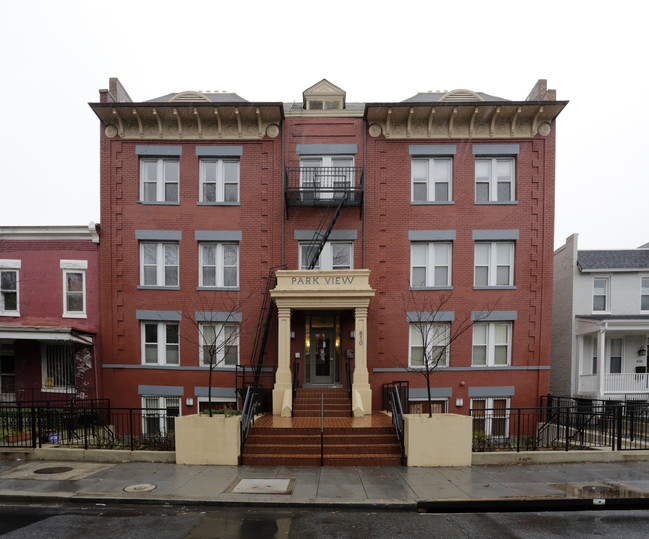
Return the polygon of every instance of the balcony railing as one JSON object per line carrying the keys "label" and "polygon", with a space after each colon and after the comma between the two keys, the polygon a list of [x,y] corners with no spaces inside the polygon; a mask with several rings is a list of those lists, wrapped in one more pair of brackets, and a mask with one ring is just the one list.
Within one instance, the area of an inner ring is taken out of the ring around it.
{"label": "balcony railing", "polygon": [[361,205],[364,192],[364,180],[363,167],[285,167],[285,191],[287,203],[294,206],[306,205],[317,206],[327,206],[342,199],[349,205]]}
{"label": "balcony railing", "polygon": [[[604,376],[603,394],[649,394],[649,374],[643,373],[606,373]],[[581,375],[579,378],[579,393],[586,395],[599,394],[598,379],[596,375]]]}

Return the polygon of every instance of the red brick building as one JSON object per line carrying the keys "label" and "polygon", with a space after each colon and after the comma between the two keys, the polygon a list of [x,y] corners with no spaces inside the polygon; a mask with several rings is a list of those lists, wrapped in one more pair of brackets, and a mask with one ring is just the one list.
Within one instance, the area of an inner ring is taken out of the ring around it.
{"label": "red brick building", "polygon": [[185,92],[135,104],[117,80],[113,78],[92,107],[101,121],[101,293],[103,374],[105,393],[115,405],[167,407],[185,415],[203,406],[211,387],[212,401],[234,404],[237,389],[251,380],[240,375],[244,366],[258,375],[272,396],[274,414],[290,415],[292,407],[291,389],[295,378],[299,386],[352,386],[353,413],[360,416],[382,408],[382,385],[397,380],[409,381],[411,410],[425,397],[425,378],[416,372],[433,359],[437,367],[431,378],[436,410],[467,414],[470,407],[535,406],[548,389],[550,357],[554,201],[555,120],[565,104],[540,80],[525,101],[512,101],[464,90],[421,94],[397,103],[347,103],[344,91],[325,80],[305,90],[302,104],[249,102],[235,94]]}
{"label": "red brick building", "polygon": [[87,399],[98,398],[101,392],[97,338],[99,327],[99,300],[98,295],[99,273],[99,234],[92,222],[89,227],[50,226],[46,227],[0,227],[0,401],[43,402],[70,398]]}

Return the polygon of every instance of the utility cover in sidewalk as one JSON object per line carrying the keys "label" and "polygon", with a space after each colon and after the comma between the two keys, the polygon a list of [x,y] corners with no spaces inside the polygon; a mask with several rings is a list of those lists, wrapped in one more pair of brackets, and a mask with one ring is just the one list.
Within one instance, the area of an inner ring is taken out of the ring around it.
{"label": "utility cover in sidewalk", "polygon": [[131,485],[124,488],[123,490],[130,493],[149,492],[155,489],[157,485],[149,484],[134,484],[136,485]]}
{"label": "utility cover in sidewalk", "polygon": [[295,484],[295,479],[279,479],[275,478],[271,479],[257,478],[241,478],[236,480],[226,489],[225,493],[242,494],[272,494],[289,495],[293,492]]}

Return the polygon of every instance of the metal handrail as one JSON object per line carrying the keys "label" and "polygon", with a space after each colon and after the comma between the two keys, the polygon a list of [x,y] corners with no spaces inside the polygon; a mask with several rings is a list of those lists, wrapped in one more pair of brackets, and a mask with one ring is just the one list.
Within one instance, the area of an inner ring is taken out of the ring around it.
{"label": "metal handrail", "polygon": [[251,424],[254,425],[254,415],[256,407],[255,398],[255,394],[249,386],[247,390],[241,417],[241,450],[242,452],[249,433]]}
{"label": "metal handrail", "polygon": [[345,364],[346,377],[347,387],[347,391],[348,397],[350,401],[350,417],[353,417],[352,391],[352,383],[351,368],[350,363],[348,360]]}
{"label": "metal handrail", "polygon": [[299,363],[296,361],[294,361],[293,370],[292,377],[293,375],[292,384],[292,400],[293,404],[291,413],[292,417],[294,412],[295,406],[295,401],[298,387],[299,383]]}
{"label": "metal handrail", "polygon": [[392,418],[398,440],[400,444],[402,456],[402,464],[404,463],[405,455],[404,423],[404,416],[401,401],[397,387],[393,387],[391,403],[392,407]]}
{"label": "metal handrail", "polygon": [[321,393],[321,466],[324,466],[324,393]]}

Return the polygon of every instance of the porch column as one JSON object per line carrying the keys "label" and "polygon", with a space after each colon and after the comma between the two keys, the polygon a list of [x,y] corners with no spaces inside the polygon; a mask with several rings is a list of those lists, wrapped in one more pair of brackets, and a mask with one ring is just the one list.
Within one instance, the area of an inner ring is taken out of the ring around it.
{"label": "porch column", "polygon": [[355,362],[352,387],[352,409],[355,417],[361,417],[371,413],[372,392],[369,383],[369,378],[367,364],[367,317],[368,307],[355,307]]}
{"label": "porch column", "polygon": [[278,307],[278,354],[277,358],[278,364],[275,383],[273,390],[273,415],[280,415],[283,417],[291,417],[292,409],[292,380],[290,364],[290,323],[291,309],[288,307]]}
{"label": "porch column", "polygon": [[598,396],[601,400],[604,396],[605,380],[605,345],[606,333],[605,329],[599,329],[597,337],[597,366]]}

